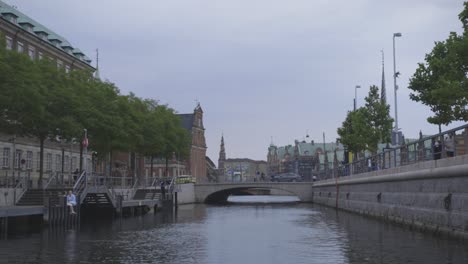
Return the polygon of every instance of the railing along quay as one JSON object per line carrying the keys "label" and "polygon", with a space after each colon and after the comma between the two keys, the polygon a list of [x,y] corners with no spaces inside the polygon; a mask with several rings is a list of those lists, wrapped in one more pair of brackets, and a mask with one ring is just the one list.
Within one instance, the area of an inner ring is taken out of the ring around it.
{"label": "railing along quay", "polygon": [[468,124],[433,135],[424,137],[420,134],[420,139],[397,146],[388,146],[378,153],[373,155],[366,155],[362,154],[357,160],[347,164],[342,163],[338,165],[335,161],[332,168],[326,168],[319,172],[318,180],[330,179],[365,173],[378,170],[390,169],[423,162],[431,160],[436,160],[464,155],[468,154]]}

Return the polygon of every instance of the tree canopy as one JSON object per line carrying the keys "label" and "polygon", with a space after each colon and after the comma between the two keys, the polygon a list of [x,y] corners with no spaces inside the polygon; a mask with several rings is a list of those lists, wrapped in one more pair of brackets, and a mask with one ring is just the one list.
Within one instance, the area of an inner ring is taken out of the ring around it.
{"label": "tree canopy", "polygon": [[59,68],[51,61],[44,59],[34,61],[24,54],[6,50],[4,46],[5,40],[0,36],[0,96],[0,132],[37,138],[41,143],[41,160],[40,179],[42,179],[43,149],[43,141],[59,136],[64,139],[71,140],[75,138],[80,142],[83,135],[83,129],[87,129],[91,149],[98,152],[102,156],[113,151],[126,151],[149,155],[162,156],[166,157],[174,152],[182,157],[186,157],[190,146],[188,133],[181,127],[181,123],[174,110],[165,105],[159,105],[157,101],[139,98],[133,94],[123,95],[114,84],[94,78],[90,71],[74,70],[68,73],[63,69]]}
{"label": "tree canopy", "polygon": [[388,143],[391,139],[391,131],[393,119],[389,116],[389,107],[384,101],[380,100],[379,93],[379,88],[376,86],[371,86],[368,95],[365,99],[366,103],[364,107],[359,108],[354,111],[349,111],[346,118],[343,122],[341,127],[337,131],[340,142],[348,148],[348,150],[354,153],[358,153],[367,150],[373,153],[377,152],[378,143]]}
{"label": "tree canopy", "polygon": [[435,42],[435,46],[430,53],[426,54],[425,59],[425,63],[419,63],[415,73],[410,80],[409,88],[414,92],[410,94],[410,98],[425,105],[429,106],[434,115],[427,118],[429,123],[441,125],[447,125],[454,121],[468,121],[468,16],[468,2],[465,2],[463,11],[459,15],[459,19],[462,21],[464,32],[460,35],[454,32],[450,33],[448,38],[444,41]]}

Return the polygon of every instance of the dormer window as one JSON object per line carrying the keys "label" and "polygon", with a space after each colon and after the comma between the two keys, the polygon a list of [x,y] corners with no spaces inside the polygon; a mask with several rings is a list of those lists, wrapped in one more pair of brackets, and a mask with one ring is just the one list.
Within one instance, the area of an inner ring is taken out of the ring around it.
{"label": "dormer window", "polygon": [[63,42],[58,39],[50,39],[50,41],[54,46],[59,47],[61,46],[59,45]]}
{"label": "dormer window", "polygon": [[3,14],[6,19],[7,20],[12,23],[16,24],[17,22],[17,17],[19,17],[12,13],[3,13]]}
{"label": "dormer window", "polygon": [[64,50],[66,52],[70,54],[72,54],[73,48],[71,46],[67,45],[66,46],[62,46],[62,47]]}
{"label": "dormer window", "polygon": [[33,31],[33,26],[35,26],[28,22],[20,22],[19,25],[20,23],[21,27],[27,31],[32,33]]}
{"label": "dormer window", "polygon": [[47,40],[48,34],[47,32],[40,30],[39,31],[35,31],[35,32],[39,38],[41,38],[43,40]]}
{"label": "dormer window", "polygon": [[81,51],[77,50],[76,49],[74,53],[73,51],[73,55],[77,58],[81,60],[83,60],[84,56],[84,55]]}

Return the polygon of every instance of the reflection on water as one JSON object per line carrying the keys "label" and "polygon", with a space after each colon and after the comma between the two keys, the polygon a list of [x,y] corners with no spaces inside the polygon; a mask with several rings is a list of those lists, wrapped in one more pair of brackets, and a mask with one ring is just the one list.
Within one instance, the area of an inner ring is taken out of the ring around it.
{"label": "reflection on water", "polygon": [[[468,263],[468,246],[464,242],[435,237],[348,213],[336,211],[332,209],[294,202],[295,197],[232,196],[230,200],[236,203],[219,206],[197,205],[188,205],[180,206],[178,212],[151,214],[139,217],[102,221],[94,221],[83,224],[80,230],[49,230],[23,237],[13,238],[7,241],[0,241],[0,262],[9,263],[211,263],[282,263],[435,263]],[[266,199],[271,199],[275,203],[266,203]],[[289,202],[281,204],[281,200]]]}

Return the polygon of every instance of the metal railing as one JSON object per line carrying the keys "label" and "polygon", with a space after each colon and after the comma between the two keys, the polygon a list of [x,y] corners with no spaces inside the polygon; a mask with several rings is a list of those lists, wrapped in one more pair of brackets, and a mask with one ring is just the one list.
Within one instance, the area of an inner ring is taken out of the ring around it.
{"label": "metal railing", "polygon": [[28,188],[28,178],[30,177],[23,177],[19,179],[15,187],[14,188],[14,205],[16,205],[19,201]]}
{"label": "metal railing", "polygon": [[43,185],[42,183],[42,188],[45,189],[47,189],[54,180],[56,185],[57,185],[58,181],[58,172],[56,172],[51,175],[49,175],[49,177]]}
{"label": "metal railing", "polygon": [[332,168],[325,168],[318,173],[319,179],[320,180],[359,174],[379,170],[394,168],[427,161],[431,160],[435,160],[468,154],[468,124],[434,135],[426,137],[422,137],[418,140],[411,142],[405,143],[399,146],[385,148],[379,153],[372,155],[363,155],[352,163],[344,164],[334,164]]}
{"label": "metal railing", "polygon": [[83,171],[76,181],[73,187],[73,192],[75,195],[80,197],[80,204],[84,200],[86,195],[87,181],[87,176],[86,171]]}

